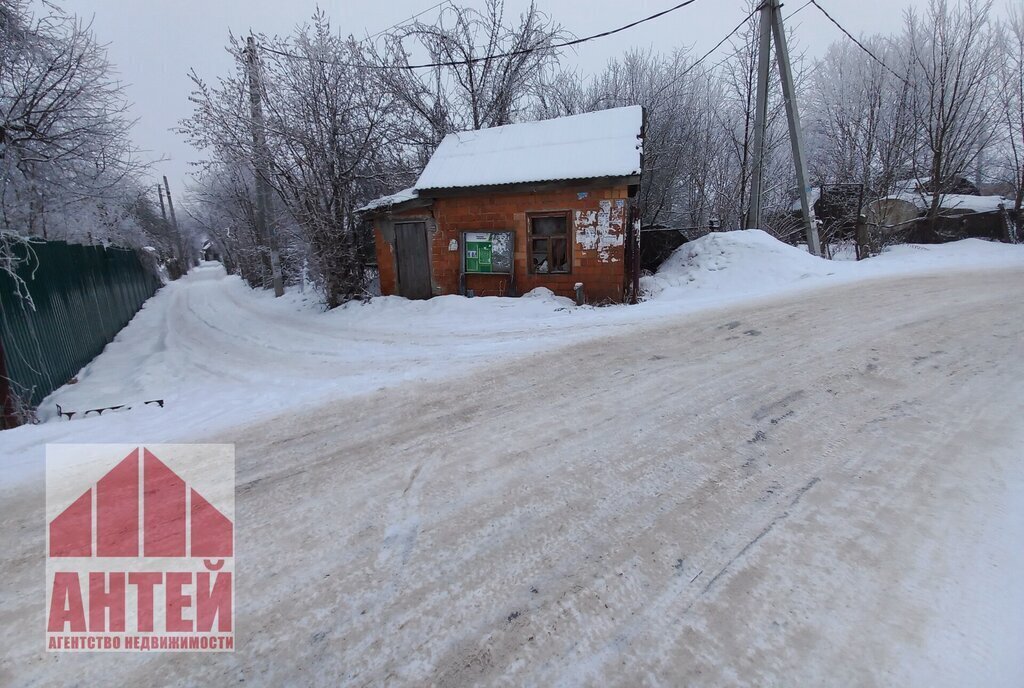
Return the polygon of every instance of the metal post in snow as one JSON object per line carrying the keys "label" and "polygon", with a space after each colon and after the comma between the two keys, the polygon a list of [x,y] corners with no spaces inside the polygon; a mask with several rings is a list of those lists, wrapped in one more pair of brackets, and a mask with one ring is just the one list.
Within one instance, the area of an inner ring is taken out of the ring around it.
{"label": "metal post in snow", "polygon": [[760,10],[759,27],[759,39],[753,144],[754,152],[754,164],[751,177],[750,198],[746,221],[746,229],[761,228],[762,193],[765,142],[767,121],[767,101],[772,14],[773,8],[772,3],[766,0]]}
{"label": "metal post in snow", "polygon": [[786,36],[780,9],[780,0],[768,0],[770,8],[783,94],[785,103],[799,196],[801,205],[809,251],[812,255],[821,256],[821,247],[812,208],[809,201],[809,188],[806,174],[802,132]]}

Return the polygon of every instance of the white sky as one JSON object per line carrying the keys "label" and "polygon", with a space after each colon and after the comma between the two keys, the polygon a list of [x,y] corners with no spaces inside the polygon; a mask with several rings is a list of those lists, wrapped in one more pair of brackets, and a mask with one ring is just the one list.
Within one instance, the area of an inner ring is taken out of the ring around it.
{"label": "white sky", "polygon": [[[82,16],[94,18],[94,29],[101,41],[108,43],[110,58],[119,69],[138,121],[133,133],[136,143],[153,157],[169,158],[157,166],[157,173],[169,176],[175,195],[180,194],[189,172],[188,163],[199,156],[172,128],[190,113],[188,69],[192,68],[209,81],[231,69],[231,57],[223,50],[229,28],[237,33],[258,32],[289,34],[294,26],[308,19],[319,3],[339,30],[358,35],[373,34],[436,4],[437,0],[210,0],[66,0],[64,7]],[[567,54],[565,62],[589,71],[599,70],[608,59],[635,45],[668,51],[677,46],[690,45],[698,55],[705,53],[745,16],[742,0],[699,0],[695,4],[625,32],[578,46],[576,54]],[[586,36],[634,21],[677,4],[677,0],[537,0],[538,6],[577,36]],[[923,5],[926,0],[818,0],[826,9],[853,33],[887,33],[898,30],[904,8]],[[842,34],[812,6],[807,6],[790,23],[796,28],[798,43],[812,55],[818,55]],[[516,16],[528,4],[528,0],[506,0],[506,14]],[[783,12],[787,15],[800,7],[805,0],[789,0]],[[461,0],[461,4],[482,5],[484,0]],[[431,20],[439,10],[432,11],[420,19]]]}

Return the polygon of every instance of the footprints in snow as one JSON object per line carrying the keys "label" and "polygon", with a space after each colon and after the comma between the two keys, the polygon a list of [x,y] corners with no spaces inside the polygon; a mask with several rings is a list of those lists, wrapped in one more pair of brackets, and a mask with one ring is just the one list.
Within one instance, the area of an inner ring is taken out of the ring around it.
{"label": "footprints in snow", "polygon": [[[731,321],[720,326],[716,329],[731,331],[738,328],[743,324],[739,321]],[[760,336],[763,333],[759,330],[751,328],[753,329],[744,330],[742,334],[747,336],[754,337]],[[733,335],[726,338],[726,341],[734,340],[740,338],[739,335]]]}

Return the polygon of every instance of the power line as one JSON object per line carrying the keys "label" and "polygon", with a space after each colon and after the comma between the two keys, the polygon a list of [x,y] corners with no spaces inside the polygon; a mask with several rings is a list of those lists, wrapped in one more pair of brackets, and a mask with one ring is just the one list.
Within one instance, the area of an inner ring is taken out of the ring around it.
{"label": "power line", "polygon": [[443,0],[436,4],[411,16],[373,34],[366,37],[364,40],[369,41],[389,31],[405,24],[433,10],[450,3],[450,0]]}
{"label": "power line", "polygon": [[886,70],[903,83],[909,85],[905,79],[891,68],[860,41],[856,38],[824,9],[816,0],[809,0],[813,5],[824,14],[826,18],[834,24],[838,28],[863,51]]}
{"label": "power line", "polygon": [[[522,55],[535,52],[540,48],[526,48],[495,55],[491,55],[459,61],[438,62],[414,65],[362,64],[347,64],[300,55],[285,51],[279,50],[260,45],[260,49],[275,54],[290,58],[349,67],[363,67],[379,69],[419,69],[441,67],[453,67],[473,64],[488,60]],[[686,0],[674,6],[662,11],[620,27],[593,35],[547,46],[550,49],[558,49],[578,45],[586,42],[613,35],[661,17],[698,1],[696,0]]]}
{"label": "power line", "polygon": [[679,78],[683,77],[693,70],[698,66],[712,54],[716,51],[742,28],[764,7],[764,2],[757,7],[712,48],[680,74]]}
{"label": "power line", "polygon": [[[728,54],[721,60],[716,63],[711,69],[714,70],[721,66],[740,53],[748,49],[748,46],[742,46]],[[786,21],[790,20],[811,4],[812,0],[807,0],[804,4],[785,18]],[[753,12],[726,38],[726,40],[736,33],[747,22],[753,17]],[[754,10],[755,14],[763,6],[759,6]]]}

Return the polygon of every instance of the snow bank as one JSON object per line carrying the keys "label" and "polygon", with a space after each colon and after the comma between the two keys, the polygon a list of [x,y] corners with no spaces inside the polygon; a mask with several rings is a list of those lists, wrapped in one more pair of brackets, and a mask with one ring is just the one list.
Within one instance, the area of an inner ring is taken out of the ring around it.
{"label": "snow bank", "polygon": [[789,286],[812,277],[821,277],[835,274],[836,264],[810,255],[805,251],[779,241],[762,230],[741,230],[729,232],[711,233],[701,238],[683,245],[670,256],[655,275],[641,278],[641,288],[648,298],[682,298],[691,296],[698,292],[713,292],[720,296],[760,293],[783,286]]}
{"label": "snow bank", "polygon": [[847,251],[840,260],[828,260],[812,256],[803,248],[794,247],[777,240],[762,230],[742,230],[709,234],[677,249],[654,275],[641,278],[641,288],[646,298],[656,302],[685,300],[691,304],[725,304],[752,298],[790,293],[796,290],[867,279],[964,269],[1011,267],[1024,265],[1024,245],[1009,245],[977,239],[969,239],[940,245],[900,245],[887,248],[882,255],[858,262],[851,261]]}

